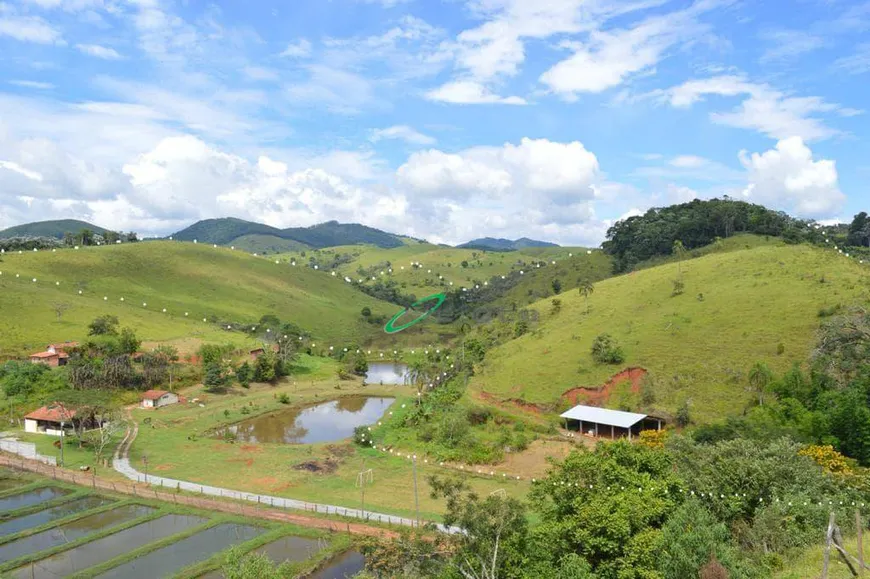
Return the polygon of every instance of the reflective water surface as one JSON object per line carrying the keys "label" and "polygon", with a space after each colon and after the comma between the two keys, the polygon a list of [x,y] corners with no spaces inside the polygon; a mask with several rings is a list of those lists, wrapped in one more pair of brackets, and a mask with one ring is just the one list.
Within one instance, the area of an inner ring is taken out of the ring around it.
{"label": "reflective water surface", "polygon": [[129,579],[150,579],[169,576],[181,568],[205,559],[233,545],[245,542],[263,533],[267,529],[255,526],[224,523],[208,529],[147,554],[139,558],[119,566],[97,577],[104,579],[118,578]]}
{"label": "reflective water surface", "polygon": [[0,498],[0,512],[11,511],[45,502],[70,493],[69,490],[56,487],[45,487],[38,489],[29,491],[8,496],[4,498]]}
{"label": "reflective water surface", "polygon": [[113,499],[96,496],[91,496],[78,499],[28,515],[16,518],[0,523],[0,537],[16,533],[26,529],[30,529],[73,514],[85,511],[114,502]]}
{"label": "reflective water surface", "polygon": [[365,560],[362,554],[357,551],[346,551],[328,562],[327,565],[310,576],[310,579],[343,579],[350,578],[362,571],[365,565]]}
{"label": "reflective water surface", "polygon": [[289,409],[252,418],[227,427],[217,432],[220,437],[227,431],[234,433],[239,441],[253,443],[314,443],[335,441],[350,437],[357,426],[373,424],[381,417],[395,398],[357,396],[349,396],[334,400],[306,407]]}
{"label": "reflective water surface", "polygon": [[[65,577],[113,558],[149,543],[205,523],[207,518],[193,516],[172,514],[143,523],[38,561],[33,566],[37,577]],[[101,514],[108,516],[102,520],[113,525],[155,512],[154,508],[141,505],[126,505]],[[14,579],[29,579],[31,575],[31,565],[26,565],[15,570],[11,575]]]}
{"label": "reflective water surface", "polygon": [[[317,553],[322,548],[316,539],[293,536],[288,536],[274,541],[254,550],[255,553],[262,553],[267,555],[271,560],[277,564],[287,561],[292,562],[304,561]],[[222,579],[224,576],[220,570],[215,570],[199,577],[199,579]]]}
{"label": "reflective water surface", "polygon": [[378,362],[369,364],[369,368],[366,374],[366,382],[370,384],[401,385],[405,383],[405,379],[409,375],[408,366],[404,364],[389,362]]}

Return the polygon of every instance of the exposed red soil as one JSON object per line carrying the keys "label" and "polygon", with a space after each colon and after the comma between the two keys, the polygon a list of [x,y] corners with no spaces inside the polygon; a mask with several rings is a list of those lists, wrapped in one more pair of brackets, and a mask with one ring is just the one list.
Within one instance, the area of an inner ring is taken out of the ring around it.
{"label": "exposed red soil", "polygon": [[576,387],[569,390],[562,394],[562,399],[574,404],[584,404],[594,406],[600,406],[606,403],[609,399],[614,388],[618,385],[626,381],[631,381],[631,393],[639,393],[641,384],[643,379],[648,373],[644,368],[638,367],[630,367],[614,375],[602,386],[597,388],[583,387]]}
{"label": "exposed red soil", "polygon": [[248,444],[244,444],[239,447],[240,451],[245,452],[251,452],[258,453],[262,452],[262,448],[257,445]]}

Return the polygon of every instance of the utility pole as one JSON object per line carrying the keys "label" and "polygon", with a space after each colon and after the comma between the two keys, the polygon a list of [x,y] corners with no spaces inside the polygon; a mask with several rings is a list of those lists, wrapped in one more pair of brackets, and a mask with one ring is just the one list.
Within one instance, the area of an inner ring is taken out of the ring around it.
{"label": "utility pole", "polygon": [[417,473],[417,458],[414,454],[412,462],[413,466],[414,488],[415,507],[416,519],[416,524],[418,528],[420,523],[419,506],[418,496]]}
{"label": "utility pole", "polygon": [[361,498],[361,508],[364,519],[365,517],[365,505],[364,501],[365,493],[365,459],[363,458],[361,471],[360,474]]}
{"label": "utility pole", "polygon": [[65,466],[64,465],[64,451],[65,425],[64,421],[61,421],[60,444],[60,457],[61,467]]}

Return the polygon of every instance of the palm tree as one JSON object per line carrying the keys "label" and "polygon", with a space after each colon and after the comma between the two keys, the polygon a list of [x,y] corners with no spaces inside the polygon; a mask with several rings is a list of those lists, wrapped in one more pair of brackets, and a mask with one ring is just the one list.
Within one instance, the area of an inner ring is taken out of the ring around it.
{"label": "palm tree", "polygon": [[762,362],[756,362],[753,366],[749,373],[749,382],[752,388],[759,396],[759,405],[763,405],[763,400],[764,394],[774,377],[772,372],[768,366]]}
{"label": "palm tree", "polygon": [[586,305],[586,313],[589,314],[589,306],[588,299],[589,295],[594,292],[594,286],[592,282],[588,280],[583,280],[579,282],[578,292],[584,296]]}

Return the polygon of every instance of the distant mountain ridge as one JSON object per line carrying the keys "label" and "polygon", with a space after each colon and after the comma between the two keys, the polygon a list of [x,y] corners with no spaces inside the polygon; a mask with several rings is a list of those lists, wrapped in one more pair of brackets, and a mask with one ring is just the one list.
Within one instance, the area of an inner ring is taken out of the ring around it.
{"label": "distant mountain ridge", "polygon": [[254,235],[272,237],[279,246],[281,240],[285,240],[317,249],[342,245],[370,244],[383,248],[392,248],[404,245],[402,239],[397,235],[356,223],[344,224],[334,220],[308,227],[289,228],[283,229],[235,218],[219,218],[200,221],[172,235],[173,239],[227,245],[242,237]]}
{"label": "distant mountain ridge", "polygon": [[530,239],[525,237],[515,240],[511,240],[503,238],[484,237],[475,239],[459,245],[456,247],[466,249],[478,249],[496,251],[508,251],[519,250],[531,247],[559,247],[559,245],[554,243]]}
{"label": "distant mountain ridge", "polygon": [[77,233],[84,229],[88,229],[97,234],[103,234],[108,230],[84,221],[70,219],[66,220],[55,220],[29,223],[11,227],[0,231],[0,239],[16,237],[50,237],[59,239],[63,239],[65,232]]}

